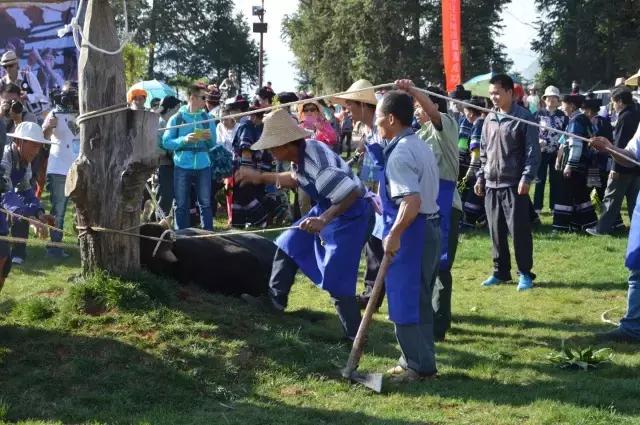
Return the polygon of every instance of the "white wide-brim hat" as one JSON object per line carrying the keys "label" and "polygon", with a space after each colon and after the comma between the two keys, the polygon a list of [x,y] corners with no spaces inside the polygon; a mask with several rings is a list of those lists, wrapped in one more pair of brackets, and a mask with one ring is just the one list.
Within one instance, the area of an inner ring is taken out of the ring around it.
{"label": "white wide-brim hat", "polygon": [[261,137],[256,143],[251,146],[251,150],[264,150],[282,146],[294,141],[308,138],[309,134],[303,129],[298,126],[298,124],[291,115],[281,108],[279,108],[264,116],[263,121],[264,126]]}
{"label": "white wide-brim hat", "polygon": [[542,97],[543,101],[546,97],[550,96],[554,96],[558,97],[559,100],[561,96],[560,94],[560,90],[557,87],[553,86],[548,86],[545,90],[544,94]]}
{"label": "white wide-brim hat", "polygon": [[[333,103],[337,103],[345,106],[347,100],[369,104],[376,106],[378,101],[375,94],[372,83],[365,79],[360,79],[351,85],[346,92],[361,90],[359,91],[335,96],[330,99]],[[369,90],[365,89],[372,88]]]}
{"label": "white wide-brim hat", "polygon": [[8,133],[7,136],[12,137],[18,139],[26,140],[37,143],[44,144],[56,144],[46,139],[45,139],[42,128],[38,124],[31,122],[23,122],[17,125],[13,133]]}
{"label": "white wide-brim hat", "polygon": [[638,70],[638,72],[630,77],[625,81],[625,85],[633,87],[636,87],[640,85],[640,70]]}
{"label": "white wide-brim hat", "polygon": [[17,63],[18,59],[16,53],[12,50],[7,50],[2,56],[0,59],[0,66],[5,66]]}

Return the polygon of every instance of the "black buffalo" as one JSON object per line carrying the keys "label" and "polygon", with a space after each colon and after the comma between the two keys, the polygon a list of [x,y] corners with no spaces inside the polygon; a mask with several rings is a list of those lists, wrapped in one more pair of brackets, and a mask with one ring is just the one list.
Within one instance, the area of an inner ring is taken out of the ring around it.
{"label": "black buffalo", "polygon": [[[175,231],[175,242],[168,233],[163,238],[167,242],[161,242],[154,256],[157,241],[141,238],[140,252],[142,266],[153,273],[171,277],[184,284],[195,283],[208,291],[236,296],[246,293],[255,296],[266,294],[272,267],[272,262],[276,249],[275,244],[266,238],[253,234],[218,234],[214,237],[202,238],[189,238],[189,236],[211,235],[211,233],[198,229],[193,228]],[[158,224],[146,224],[140,227],[140,234],[159,238],[166,229]]]}

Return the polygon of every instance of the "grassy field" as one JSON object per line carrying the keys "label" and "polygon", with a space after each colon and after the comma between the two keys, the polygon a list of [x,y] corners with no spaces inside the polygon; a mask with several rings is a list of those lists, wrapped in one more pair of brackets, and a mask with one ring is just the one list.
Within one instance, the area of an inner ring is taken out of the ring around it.
{"label": "grassy field", "polygon": [[[536,289],[518,294],[513,284],[487,289],[478,285],[491,271],[489,236],[480,231],[462,235],[454,272],[454,324],[446,342],[437,345],[440,379],[398,386],[386,383],[380,396],[340,379],[338,369],[345,364],[350,348],[341,342],[338,322],[328,297],[302,277],[294,288],[289,312],[282,317],[266,317],[237,299],[211,295],[146,275],[125,282],[98,275],[89,282],[73,279],[78,270],[78,254],[59,263],[45,258],[43,248],[31,247],[26,264],[14,269],[0,297],[0,423],[41,424],[385,424],[394,425],[471,424],[640,424],[640,356],[634,346],[611,344],[615,356],[612,362],[589,372],[560,369],[546,361],[546,354],[559,349],[565,338],[584,348],[594,332],[611,329],[600,321],[601,312],[614,308],[612,318],[623,315],[626,297],[626,272],[622,265],[626,238],[553,235],[549,228],[550,217],[546,214],[535,236]],[[394,365],[399,352],[384,308],[376,316],[361,369],[381,372]]]}

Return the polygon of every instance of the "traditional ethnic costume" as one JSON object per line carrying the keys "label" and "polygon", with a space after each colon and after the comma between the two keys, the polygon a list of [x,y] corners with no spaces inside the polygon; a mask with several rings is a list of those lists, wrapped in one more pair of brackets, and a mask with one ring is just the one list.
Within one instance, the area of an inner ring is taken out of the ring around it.
{"label": "traditional ethnic costume", "polygon": [[[597,218],[590,197],[590,190],[587,184],[587,173],[593,153],[586,142],[577,138],[561,136],[560,147],[562,152],[558,170],[561,174],[567,165],[571,170],[571,174],[569,178],[563,176],[559,180],[557,195],[555,202],[553,216],[553,229],[561,231],[568,231],[583,230],[596,224]],[[590,121],[583,113],[578,110],[571,115],[567,128],[567,132],[589,139],[593,135]]]}

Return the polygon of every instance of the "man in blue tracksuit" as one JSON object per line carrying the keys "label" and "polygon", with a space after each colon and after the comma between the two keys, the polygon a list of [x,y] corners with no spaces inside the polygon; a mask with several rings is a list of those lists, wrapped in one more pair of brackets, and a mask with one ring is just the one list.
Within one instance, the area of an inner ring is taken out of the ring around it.
{"label": "man in blue tracksuit", "polygon": [[205,108],[206,94],[204,86],[196,84],[188,89],[189,100],[187,105],[182,107],[168,122],[168,127],[187,125],[183,127],[166,129],[161,146],[168,151],[173,151],[174,171],[174,188],[176,204],[176,224],[178,229],[191,227],[189,217],[191,186],[194,185],[200,211],[202,227],[207,230],[213,230],[213,218],[211,200],[211,193],[212,181],[209,152],[216,145],[216,125],[213,121],[204,123],[209,117]]}

